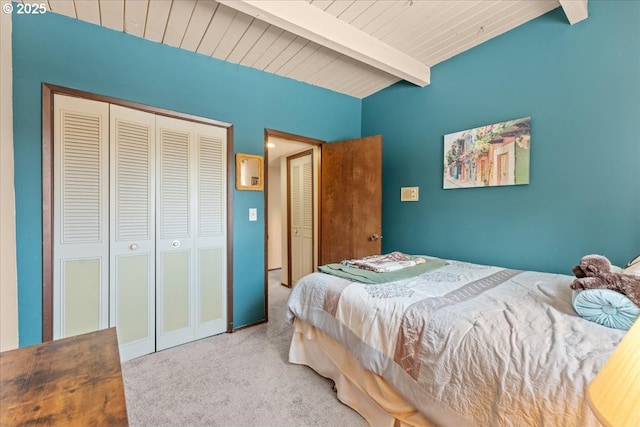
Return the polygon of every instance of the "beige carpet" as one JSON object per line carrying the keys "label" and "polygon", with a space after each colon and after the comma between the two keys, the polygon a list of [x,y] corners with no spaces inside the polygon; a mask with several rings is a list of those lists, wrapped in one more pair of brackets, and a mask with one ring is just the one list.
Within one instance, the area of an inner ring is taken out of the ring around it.
{"label": "beige carpet", "polygon": [[228,334],[223,334],[156,353],[123,363],[123,373],[129,420],[131,426],[308,426],[367,426],[365,420],[353,410],[340,403],[332,389],[332,382],[322,377],[307,367],[290,364],[287,360],[292,328],[284,323],[284,309],[289,290],[279,284],[279,270],[270,273],[269,288],[269,323]]}

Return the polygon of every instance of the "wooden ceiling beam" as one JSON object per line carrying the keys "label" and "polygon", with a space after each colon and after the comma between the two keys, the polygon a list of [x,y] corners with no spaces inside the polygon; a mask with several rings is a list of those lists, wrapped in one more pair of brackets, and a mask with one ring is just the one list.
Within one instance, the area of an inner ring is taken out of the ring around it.
{"label": "wooden ceiling beam", "polygon": [[586,19],[588,16],[588,8],[587,4],[588,0],[560,0],[560,3],[571,25]]}
{"label": "wooden ceiling beam", "polygon": [[275,1],[271,0],[218,0],[219,3],[263,21],[352,58],[397,77],[422,87],[430,84],[430,67],[374,37],[302,0]]}

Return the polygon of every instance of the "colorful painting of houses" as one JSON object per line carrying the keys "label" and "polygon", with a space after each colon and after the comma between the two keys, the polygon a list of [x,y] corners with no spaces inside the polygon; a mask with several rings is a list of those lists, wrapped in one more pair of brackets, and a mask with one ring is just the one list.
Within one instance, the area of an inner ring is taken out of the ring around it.
{"label": "colorful painting of houses", "polygon": [[443,189],[514,185],[529,184],[530,148],[530,141],[531,117],[526,117],[453,133],[444,136],[444,162]]}

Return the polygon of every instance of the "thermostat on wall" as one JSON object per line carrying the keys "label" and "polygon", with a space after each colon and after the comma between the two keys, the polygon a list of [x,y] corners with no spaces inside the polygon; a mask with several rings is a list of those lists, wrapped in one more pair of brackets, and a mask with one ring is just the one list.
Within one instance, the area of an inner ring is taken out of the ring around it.
{"label": "thermostat on wall", "polygon": [[419,187],[402,187],[401,190],[401,201],[418,201],[419,199]]}

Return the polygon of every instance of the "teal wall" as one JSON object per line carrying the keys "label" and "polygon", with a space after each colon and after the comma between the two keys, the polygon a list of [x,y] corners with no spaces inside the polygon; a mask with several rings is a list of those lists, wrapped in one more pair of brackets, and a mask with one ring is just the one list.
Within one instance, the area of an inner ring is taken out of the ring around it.
{"label": "teal wall", "polygon": [[[13,16],[13,83],[18,275],[18,301],[20,346],[41,342],[41,272],[41,82],[49,83],[228,122],[234,124],[234,151],[263,155],[263,128],[270,128],[330,141],[361,136],[361,100],[266,73],[145,40],[54,14]],[[233,195],[234,279],[234,327],[250,324],[264,319],[264,201],[262,192],[235,191]],[[258,222],[248,222],[249,207],[258,207]]]}
{"label": "teal wall", "polygon": [[[588,19],[571,27],[560,8],[432,68],[431,85],[424,88],[399,83],[363,100],[363,134],[383,134],[383,251],[401,250],[518,268],[567,273],[585,254],[598,253],[609,257],[614,264],[623,264],[640,252],[640,28],[640,1],[596,1],[590,0]],[[531,137],[530,184],[520,186],[442,190],[443,136],[452,132],[526,116],[532,117]],[[420,201],[400,203],[399,198],[401,186],[420,186]]]}

